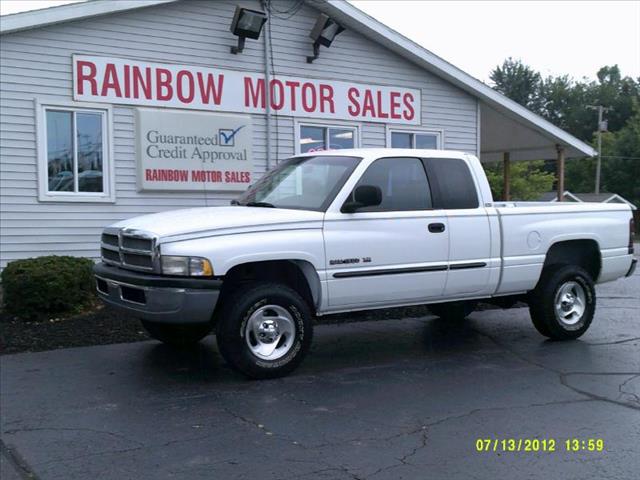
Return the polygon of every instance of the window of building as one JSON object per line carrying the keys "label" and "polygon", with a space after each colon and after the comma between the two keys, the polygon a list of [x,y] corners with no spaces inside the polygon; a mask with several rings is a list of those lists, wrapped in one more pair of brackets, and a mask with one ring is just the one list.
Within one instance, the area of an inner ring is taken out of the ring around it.
{"label": "window of building", "polygon": [[358,146],[357,137],[357,127],[353,126],[306,124],[298,124],[298,147],[299,153],[316,152],[321,151],[342,149],[355,148]]}
{"label": "window of building", "polygon": [[380,159],[371,164],[360,179],[357,185],[367,185],[378,186],[382,192],[382,201],[379,206],[362,208],[359,212],[386,211],[403,211],[424,210],[432,208],[432,203],[430,187],[423,164],[420,159],[414,158],[395,157]]}
{"label": "window of building", "polygon": [[405,130],[390,130],[388,136],[388,145],[392,148],[421,149],[439,149],[441,141],[441,134],[437,132],[415,131]]}
{"label": "window of building", "polygon": [[62,105],[43,105],[41,109],[41,122],[38,133],[39,137],[38,141],[40,156],[39,170],[40,174],[40,201],[113,201],[110,170],[108,121],[109,109],[72,108]]}

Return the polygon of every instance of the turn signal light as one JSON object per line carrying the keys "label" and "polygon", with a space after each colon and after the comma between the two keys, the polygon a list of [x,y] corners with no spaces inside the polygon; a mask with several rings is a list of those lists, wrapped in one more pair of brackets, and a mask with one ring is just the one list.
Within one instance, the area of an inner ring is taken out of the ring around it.
{"label": "turn signal light", "polygon": [[189,276],[213,276],[213,270],[211,264],[207,259],[196,257],[191,257],[189,261]]}

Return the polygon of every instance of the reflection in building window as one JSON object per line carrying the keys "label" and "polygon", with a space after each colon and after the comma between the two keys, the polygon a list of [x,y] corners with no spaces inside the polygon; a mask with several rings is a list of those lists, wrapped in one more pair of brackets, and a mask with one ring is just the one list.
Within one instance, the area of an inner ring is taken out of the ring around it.
{"label": "reflection in building window", "polygon": [[46,130],[47,192],[81,193],[92,192],[101,193],[105,191],[104,172],[104,139],[105,112],[47,108],[45,112]]}
{"label": "reflection in building window", "polygon": [[74,191],[74,161],[72,128],[73,120],[73,112],[49,110],[46,115],[47,121],[47,152],[48,174],[48,187],[49,191]]}
{"label": "reflection in building window", "polygon": [[300,153],[352,148],[356,148],[356,127],[304,125],[300,125],[299,140],[299,147]]}
{"label": "reflection in building window", "polygon": [[440,133],[404,131],[390,131],[390,144],[391,148],[420,149],[436,149],[440,148]]}

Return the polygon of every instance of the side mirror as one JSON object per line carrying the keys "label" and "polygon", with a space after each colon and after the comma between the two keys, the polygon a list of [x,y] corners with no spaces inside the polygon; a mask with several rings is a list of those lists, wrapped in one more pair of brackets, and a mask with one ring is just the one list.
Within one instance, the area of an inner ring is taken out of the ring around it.
{"label": "side mirror", "polygon": [[380,205],[382,201],[382,191],[378,186],[366,185],[357,186],[353,193],[353,201],[348,201],[343,204],[341,211],[344,213],[353,213],[362,208],[367,207]]}

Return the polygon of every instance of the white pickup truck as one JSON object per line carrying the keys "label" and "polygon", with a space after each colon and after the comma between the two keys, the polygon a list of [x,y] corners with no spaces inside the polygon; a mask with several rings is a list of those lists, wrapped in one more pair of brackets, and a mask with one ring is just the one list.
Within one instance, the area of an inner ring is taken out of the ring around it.
{"label": "white pickup truck", "polygon": [[479,298],[506,307],[520,300],[528,303],[533,324],[541,334],[554,339],[575,339],[584,333],[592,322],[596,304],[595,284],[631,275],[635,268],[632,213],[628,205],[616,204],[494,202],[482,167],[476,156],[454,151],[383,149],[358,149],[304,154],[283,161],[229,206],[178,210],[132,218],[104,229],[102,236],[102,262],[94,267],[99,296],[107,303],[140,318],[151,336],[164,342],[183,345],[199,341],[215,327],[220,352],[231,366],[253,378],[277,377],[293,371],[310,347],[314,317],[327,314],[429,303],[434,315],[458,320],[470,314]]}

